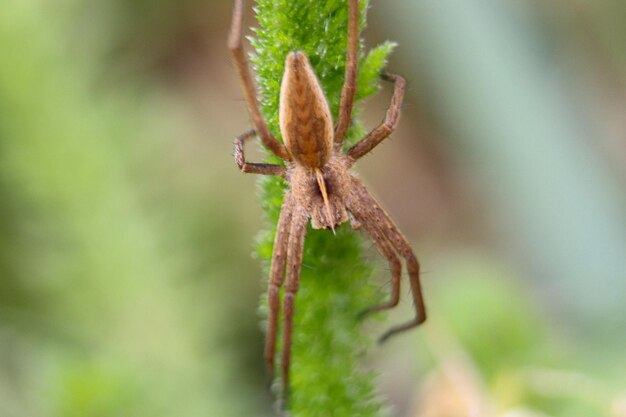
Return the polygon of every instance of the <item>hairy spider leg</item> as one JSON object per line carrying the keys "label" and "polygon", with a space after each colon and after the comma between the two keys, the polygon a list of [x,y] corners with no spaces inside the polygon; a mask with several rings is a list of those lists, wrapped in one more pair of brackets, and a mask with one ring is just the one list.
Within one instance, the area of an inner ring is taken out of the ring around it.
{"label": "hairy spider leg", "polygon": [[[359,218],[363,227],[370,227],[371,224],[383,234],[393,246],[397,253],[405,259],[416,313],[415,318],[409,322],[393,327],[381,336],[379,342],[383,342],[393,335],[417,326],[426,320],[426,314],[419,277],[420,267],[417,259],[411,248],[409,243],[389,216],[359,180],[353,177],[353,186],[348,208],[355,217]],[[369,236],[375,241],[380,239],[379,234],[375,232]]]}
{"label": "hairy spider leg", "polygon": [[370,220],[374,217],[370,209],[367,213],[368,207],[361,207],[357,208],[352,205],[353,209],[351,213],[362,226],[373,241],[377,248],[380,254],[386,258],[389,264],[391,272],[391,295],[390,300],[386,303],[369,307],[360,313],[358,318],[362,318],[372,313],[378,312],[390,309],[398,305],[400,297],[402,266],[400,260],[388,238],[384,234],[382,226]]}
{"label": "hairy spider leg", "polygon": [[277,332],[278,332],[278,320],[280,300],[280,289],[283,283],[288,254],[288,247],[290,236],[290,229],[292,222],[292,213],[294,209],[295,201],[290,191],[285,195],[277,225],[270,270],[268,290],[268,320],[264,354],[270,381],[273,379]]}
{"label": "hairy spider leg", "polygon": [[341,93],[338,119],[334,134],[335,149],[341,149],[344,140],[350,125],[356,90],[356,86],[358,66],[358,57],[359,43],[358,39],[359,29],[359,0],[348,0],[348,35],[344,82]]}
{"label": "hairy spider leg", "polygon": [[280,165],[264,163],[251,163],[246,161],[244,150],[244,142],[256,136],[255,130],[251,129],[236,138],[234,142],[234,155],[235,161],[240,170],[246,173],[258,174],[265,175],[284,176],[286,172],[286,167]]}
{"label": "hairy spider leg", "polygon": [[251,76],[250,68],[243,49],[242,42],[243,4],[243,0],[235,0],[234,4],[231,28],[228,44],[236,69],[241,80],[243,90],[251,119],[259,136],[264,146],[277,156],[284,160],[290,160],[291,157],[285,146],[274,137],[270,132],[261,114],[257,97],[256,87]]}
{"label": "hairy spider leg", "polygon": [[296,205],[293,210],[292,217],[287,255],[287,262],[285,288],[283,300],[283,311],[284,321],[281,359],[282,365],[283,391],[284,401],[287,402],[289,391],[289,374],[291,355],[292,334],[293,328],[293,320],[295,308],[295,297],[298,290],[299,286],[303,256],[304,240],[306,235],[308,219],[308,214],[303,208]]}
{"label": "hairy spider leg", "polygon": [[406,87],[406,82],[404,78],[394,74],[386,73],[381,76],[383,80],[394,82],[394,89],[390,106],[387,111],[384,120],[361,140],[350,148],[346,153],[354,162],[369,152],[389,136],[397,127],[399,121],[401,108]]}

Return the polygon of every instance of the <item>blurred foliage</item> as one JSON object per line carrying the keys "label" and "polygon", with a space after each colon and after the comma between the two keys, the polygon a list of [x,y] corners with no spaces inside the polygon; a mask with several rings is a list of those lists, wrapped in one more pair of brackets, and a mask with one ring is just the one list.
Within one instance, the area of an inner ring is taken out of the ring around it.
{"label": "blurred foliage", "polygon": [[[259,351],[256,325],[226,327],[220,318],[245,314],[254,317],[256,296],[253,287],[235,292],[223,280],[254,274],[253,264],[233,261],[248,257],[246,245],[224,237],[238,229],[233,216],[214,200],[193,188],[215,189],[218,184],[194,183],[195,172],[173,169],[172,154],[179,154],[177,144],[162,140],[176,125],[167,115],[177,107],[172,97],[167,106],[154,104],[164,94],[158,84],[146,89],[129,88],[126,83],[95,89],[97,47],[82,38],[86,53],[76,55],[76,35],[83,27],[80,1],[67,1],[54,6],[43,2],[8,1],[0,15],[0,48],[3,52],[0,75],[0,183],[2,187],[0,257],[0,416],[54,415],[59,416],[95,416],[246,415],[267,407],[263,392],[249,389],[262,378],[258,361],[246,359],[245,347]],[[234,347],[230,350],[217,348],[222,345]],[[234,303],[235,297],[248,303]]]}
{"label": "blurred foliage", "polygon": [[[559,331],[558,324],[545,320],[547,309],[537,304],[529,292],[520,286],[518,277],[497,261],[480,253],[473,251],[451,258],[440,272],[441,281],[430,290],[431,322],[421,340],[425,343],[428,360],[421,359],[427,371],[414,415],[424,417],[463,416],[473,411],[485,417],[517,415],[571,417],[598,416],[622,417],[617,405],[623,400],[624,376],[619,368],[609,373],[597,367],[585,357],[589,353],[601,353],[595,346],[589,351],[585,344]],[[614,364],[624,363],[620,353],[602,353],[603,361]]]}

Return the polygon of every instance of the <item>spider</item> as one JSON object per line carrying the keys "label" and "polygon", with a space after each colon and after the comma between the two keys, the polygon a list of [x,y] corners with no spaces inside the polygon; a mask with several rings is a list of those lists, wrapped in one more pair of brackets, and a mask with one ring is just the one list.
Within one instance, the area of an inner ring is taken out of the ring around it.
{"label": "spider", "polygon": [[[299,51],[288,52],[280,90],[279,123],[284,144],[277,140],[270,132],[261,114],[251,72],[242,47],[243,0],[235,0],[230,34],[228,44],[243,90],[254,128],[236,138],[234,144],[234,155],[237,166],[245,173],[279,176],[288,184],[278,221],[269,276],[268,302],[269,312],[264,355],[269,374],[273,376],[280,301],[279,290],[284,285],[283,308],[282,373],[283,387],[288,387],[294,310],[302,266],[304,241],[309,220],[314,229],[334,229],[348,220],[354,229],[363,227],[375,244],[378,250],[388,261],[391,269],[391,297],[388,302],[368,308],[362,315],[394,308],[399,303],[402,266],[400,256],[405,260],[416,311],[416,317],[407,323],[391,328],[380,338],[381,342],[398,333],[420,325],[426,318],[419,277],[419,263],[407,240],[388,215],[360,181],[350,173],[352,165],[391,135],[398,124],[406,83],[403,77],[388,73],[382,74],[381,79],[395,83],[392,98],[384,120],[361,140],[344,152],[343,143],[350,125],[356,86],[358,59],[358,27],[359,17],[358,0],[348,0],[348,39],[344,82],[341,93],[338,121],[334,127],[330,110],[323,92],[306,55]],[[244,143],[255,136],[259,137],[266,148],[284,161],[286,165],[247,162],[244,153]]]}

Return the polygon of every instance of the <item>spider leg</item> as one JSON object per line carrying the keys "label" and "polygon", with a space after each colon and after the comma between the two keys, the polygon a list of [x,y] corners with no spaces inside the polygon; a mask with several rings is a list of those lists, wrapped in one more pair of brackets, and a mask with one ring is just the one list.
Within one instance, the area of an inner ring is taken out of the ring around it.
{"label": "spider leg", "polygon": [[293,323],[293,319],[295,308],[295,296],[298,290],[302,266],[304,242],[308,217],[306,211],[300,207],[295,207],[293,211],[287,255],[287,261],[285,291],[283,299],[283,308],[284,320],[282,350],[282,372],[284,401],[286,402],[288,397],[289,383],[289,375],[291,351]]}
{"label": "spider leg", "polygon": [[340,104],[337,125],[335,129],[334,140],[336,148],[341,148],[350,124],[356,89],[356,85],[358,65],[358,54],[359,44],[358,40],[359,28],[359,4],[358,0],[348,0],[348,36],[347,51],[345,69],[345,76],[340,99]]}
{"label": "spider leg", "polygon": [[285,195],[277,226],[270,269],[268,295],[268,320],[266,337],[264,354],[270,381],[273,379],[274,363],[278,325],[278,319],[280,300],[280,288],[283,284],[288,248],[290,227],[292,222],[292,215],[294,204],[293,195],[289,192]]}
{"label": "spider leg", "polygon": [[402,104],[406,87],[406,82],[404,78],[398,75],[386,73],[381,76],[384,80],[394,82],[394,91],[392,97],[390,106],[387,111],[384,121],[375,128],[360,141],[351,147],[346,153],[354,162],[369,152],[392,133],[396,128],[398,124],[400,115],[400,111]]}
{"label": "spider leg", "polygon": [[372,313],[386,310],[397,306],[400,298],[400,281],[402,270],[402,265],[393,247],[388,239],[372,219],[372,215],[361,212],[356,209],[356,214],[353,214],[363,226],[368,234],[374,242],[379,252],[386,258],[389,263],[391,271],[391,297],[388,302],[370,307],[360,313],[359,317],[364,317]]}
{"label": "spider leg", "polygon": [[245,158],[244,147],[245,142],[256,135],[255,129],[252,129],[237,137],[234,142],[234,153],[235,161],[240,170],[246,173],[249,173],[267,175],[284,176],[286,171],[286,167],[280,165],[264,163],[248,163]]}
{"label": "spider leg", "polygon": [[[361,217],[363,226],[378,229],[388,240],[397,252],[400,255],[405,259],[407,267],[412,294],[416,312],[415,318],[409,322],[393,327],[381,336],[379,340],[381,343],[385,341],[390,337],[401,332],[417,326],[426,320],[426,313],[422,293],[419,275],[420,267],[417,259],[411,248],[409,243],[389,216],[382,208],[375,199],[367,190],[360,181],[353,177],[352,180],[352,192],[348,203],[349,209],[353,214]],[[373,222],[374,226],[370,226]]]}
{"label": "spider leg", "polygon": [[228,42],[228,46],[231,52],[234,64],[241,80],[243,90],[252,121],[265,147],[277,156],[285,160],[290,160],[291,158],[285,146],[272,136],[261,114],[258,101],[256,95],[256,89],[251,76],[249,65],[242,46],[243,1],[244,0],[235,0],[234,4],[230,35]]}

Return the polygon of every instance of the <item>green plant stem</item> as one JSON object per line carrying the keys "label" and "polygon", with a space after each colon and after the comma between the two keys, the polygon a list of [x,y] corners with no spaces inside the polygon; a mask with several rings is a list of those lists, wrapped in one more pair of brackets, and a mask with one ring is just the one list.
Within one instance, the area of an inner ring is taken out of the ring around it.
{"label": "green plant stem", "polygon": [[[360,329],[357,313],[380,300],[368,279],[371,268],[362,255],[362,243],[359,234],[353,231],[347,223],[338,228],[336,235],[326,230],[308,230],[306,242],[300,289],[297,294],[292,359],[289,410],[297,417],[326,415],[367,417],[381,415],[381,403],[374,391],[374,374],[363,370],[358,361],[373,342]],[[307,54],[324,90],[336,121],[341,88],[343,83],[347,38],[347,0],[258,0],[256,9],[260,28],[256,30],[257,38],[253,42],[256,52],[253,61],[257,71],[264,115],[273,134],[280,139],[278,125],[278,99],[285,58],[289,51],[300,50]],[[265,177],[260,180],[262,204],[269,220],[270,228],[261,234],[258,250],[261,257],[270,263],[274,232],[286,184],[280,179]],[[378,91],[378,77],[393,47],[393,43],[385,43],[360,57],[357,101]],[[349,133],[349,139],[362,136],[362,128],[355,123]],[[366,0],[360,2],[362,14],[361,27],[365,24]],[[265,296],[262,303],[265,315]]]}

